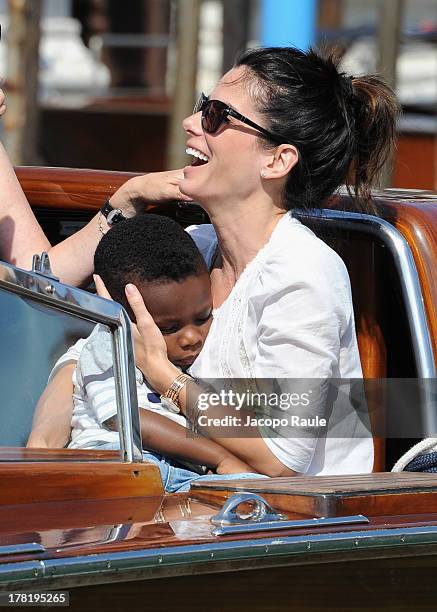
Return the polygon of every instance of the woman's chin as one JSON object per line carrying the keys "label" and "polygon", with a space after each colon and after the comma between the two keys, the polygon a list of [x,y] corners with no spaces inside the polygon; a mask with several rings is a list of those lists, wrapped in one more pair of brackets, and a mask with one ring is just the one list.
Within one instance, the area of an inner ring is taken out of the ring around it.
{"label": "woman's chin", "polygon": [[179,189],[181,193],[185,196],[191,198],[189,199],[196,200],[198,197],[198,191],[195,186],[195,182],[188,177],[184,177],[179,184]]}

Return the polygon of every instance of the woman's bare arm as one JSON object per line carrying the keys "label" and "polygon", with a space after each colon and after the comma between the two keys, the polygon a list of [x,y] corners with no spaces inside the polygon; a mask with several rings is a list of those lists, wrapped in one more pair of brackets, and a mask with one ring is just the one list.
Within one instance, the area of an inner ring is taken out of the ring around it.
{"label": "woman's bare arm", "polygon": [[[31,269],[33,254],[45,251],[49,253],[52,269],[62,282],[73,285],[82,285],[88,282],[93,272],[93,260],[95,249],[102,236],[99,224],[104,232],[110,230],[104,217],[98,214],[82,229],[57,245],[52,247],[35,217],[17,178],[11,163],[4,148],[0,142],[0,258],[24,269]],[[143,211],[145,203],[187,199],[179,190],[179,183],[183,175],[180,170],[166,172],[152,173],[132,178],[119,188],[110,198],[110,202],[113,207],[122,209],[125,215],[129,217]],[[0,97],[0,115],[1,113],[1,95]]]}
{"label": "woman's bare arm", "polygon": [[72,376],[76,364],[69,363],[60,368],[50,381],[41,396],[36,407],[33,419],[32,428],[26,447],[35,448],[63,448],[68,442],[70,438],[73,403],[72,397],[73,389]]}
{"label": "woman's bare arm", "polygon": [[[86,226],[65,240],[50,249],[49,254],[52,268],[55,274],[60,277],[61,281],[73,285],[81,285],[90,280],[94,267],[93,262],[95,249],[102,236],[100,224],[104,233],[110,229],[104,217],[98,213]],[[179,183],[183,176],[182,170],[158,172],[131,178],[112,195],[109,201],[113,208],[120,208],[127,217],[132,217],[144,210],[145,203],[162,202],[173,200],[187,199],[179,190]]]}

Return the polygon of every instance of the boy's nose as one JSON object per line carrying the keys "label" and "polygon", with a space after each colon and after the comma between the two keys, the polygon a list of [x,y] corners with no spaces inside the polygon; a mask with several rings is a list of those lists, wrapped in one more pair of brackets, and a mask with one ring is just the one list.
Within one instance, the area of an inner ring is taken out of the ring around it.
{"label": "boy's nose", "polygon": [[200,348],[203,344],[203,335],[197,329],[193,328],[189,328],[180,336],[179,341],[180,346],[185,349],[190,348]]}

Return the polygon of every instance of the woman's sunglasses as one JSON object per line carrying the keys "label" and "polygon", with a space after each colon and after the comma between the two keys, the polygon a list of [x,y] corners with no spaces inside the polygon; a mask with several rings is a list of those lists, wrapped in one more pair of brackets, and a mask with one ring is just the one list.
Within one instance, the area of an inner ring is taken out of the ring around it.
{"label": "woman's sunglasses", "polygon": [[210,134],[214,134],[219,130],[221,126],[228,122],[230,116],[246,124],[260,132],[270,140],[278,144],[284,143],[284,139],[270,132],[257,124],[227,105],[223,102],[215,99],[211,100],[202,92],[194,108],[193,113],[202,112],[201,124],[204,131]]}

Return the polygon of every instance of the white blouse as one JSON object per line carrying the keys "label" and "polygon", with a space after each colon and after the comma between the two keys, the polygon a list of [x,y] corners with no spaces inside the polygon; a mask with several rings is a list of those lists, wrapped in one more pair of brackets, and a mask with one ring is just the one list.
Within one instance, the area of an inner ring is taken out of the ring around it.
{"label": "white blouse", "polygon": [[[284,379],[311,379],[317,382],[333,379],[362,379],[362,374],[356,337],[350,283],[346,268],[340,257],[308,228],[287,212],[278,222],[268,242],[246,267],[226,300],[214,313],[213,321],[203,349],[191,368],[192,375],[200,379],[237,378],[252,381],[265,378]],[[358,414],[349,398],[343,396],[341,401],[334,401],[330,408],[330,423],[336,423],[324,437],[271,435],[265,428],[260,430],[268,447],[283,464],[296,471],[309,474],[342,474],[371,472],[373,464],[373,445],[366,408]],[[210,268],[217,247],[217,238],[212,225],[200,225],[187,228]],[[320,417],[326,416],[326,393],[322,392],[317,412]],[[305,380],[303,386],[311,384]]]}

